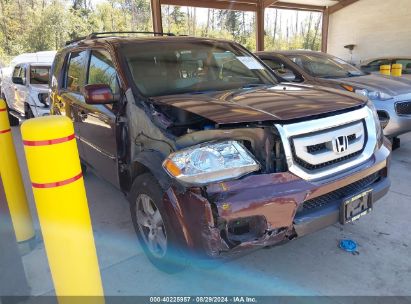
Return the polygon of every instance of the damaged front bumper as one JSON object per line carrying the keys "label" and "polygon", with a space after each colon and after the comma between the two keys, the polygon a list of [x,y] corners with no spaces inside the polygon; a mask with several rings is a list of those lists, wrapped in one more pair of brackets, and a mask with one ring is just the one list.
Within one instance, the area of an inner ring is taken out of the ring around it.
{"label": "damaged front bumper", "polygon": [[318,181],[306,181],[289,172],[268,174],[251,175],[239,180],[212,184],[205,189],[194,188],[184,192],[179,192],[175,189],[171,188],[167,191],[164,199],[169,212],[173,213],[172,224],[177,239],[183,247],[188,249],[193,254],[214,258],[223,257],[253,249],[276,245],[289,240],[318,230],[339,222],[339,211],[341,203],[348,197],[372,188],[371,199],[374,203],[389,191],[390,182],[388,176],[389,150],[384,144],[373,156],[364,163],[340,174]]}

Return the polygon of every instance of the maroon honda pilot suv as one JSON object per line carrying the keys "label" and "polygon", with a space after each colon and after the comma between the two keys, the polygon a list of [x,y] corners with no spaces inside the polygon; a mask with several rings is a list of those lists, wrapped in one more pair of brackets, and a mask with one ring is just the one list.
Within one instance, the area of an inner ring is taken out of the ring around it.
{"label": "maroon honda pilot suv", "polygon": [[275,245],[315,231],[336,223],[347,224],[369,213],[377,200],[387,193],[390,183],[388,176],[390,145],[383,137],[375,108],[363,97],[328,88],[294,84],[279,84],[271,70],[261,61],[239,44],[230,41],[189,37],[125,35],[120,33],[96,33],[70,43],[57,53],[51,72],[51,112],[55,115],[65,115],[73,120],[82,164],[124,192],[129,199],[132,222],[145,253],[156,266],[166,271],[174,271],[181,268],[189,256],[212,258],[231,256],[248,250]]}

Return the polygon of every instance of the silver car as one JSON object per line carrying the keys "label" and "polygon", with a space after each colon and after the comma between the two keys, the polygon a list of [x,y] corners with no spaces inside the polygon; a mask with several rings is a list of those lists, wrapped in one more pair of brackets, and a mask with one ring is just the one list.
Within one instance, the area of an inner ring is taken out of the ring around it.
{"label": "silver car", "polygon": [[362,71],[372,73],[379,73],[381,64],[382,65],[386,65],[401,64],[402,66],[402,77],[406,78],[411,79],[411,57],[404,57],[399,56],[395,57],[382,57],[365,60],[361,61],[361,63],[359,67]]}
{"label": "silver car", "polygon": [[296,50],[291,51],[260,52],[256,54],[278,75],[285,81],[325,86],[343,90],[347,90],[362,95],[366,96],[373,101],[377,110],[380,121],[384,129],[384,134],[392,140],[395,148],[399,145],[399,141],[398,136],[411,131],[411,80],[403,78],[396,78],[380,75],[370,74],[362,71],[348,63],[336,57],[321,52]]}

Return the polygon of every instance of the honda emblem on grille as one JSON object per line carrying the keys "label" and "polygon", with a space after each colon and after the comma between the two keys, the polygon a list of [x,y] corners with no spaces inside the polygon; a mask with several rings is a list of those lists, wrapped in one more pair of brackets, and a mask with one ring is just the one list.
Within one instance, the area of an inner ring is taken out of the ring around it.
{"label": "honda emblem on grille", "polygon": [[348,148],[348,137],[344,135],[345,136],[339,136],[334,138],[333,141],[333,149],[335,153],[341,153],[345,152]]}

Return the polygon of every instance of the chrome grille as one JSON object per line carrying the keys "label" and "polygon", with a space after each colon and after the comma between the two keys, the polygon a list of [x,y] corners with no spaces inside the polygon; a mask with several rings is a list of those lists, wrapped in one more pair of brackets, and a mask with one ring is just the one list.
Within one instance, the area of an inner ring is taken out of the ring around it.
{"label": "chrome grille", "polygon": [[395,106],[396,112],[400,115],[411,115],[411,101],[407,101],[409,102],[399,102],[395,104]]}
{"label": "chrome grille", "polygon": [[[291,145],[294,161],[302,167],[308,170],[316,170],[342,162],[359,155],[364,147],[366,138],[366,133],[363,121],[358,122],[336,128],[328,129],[320,132],[305,134],[291,139]],[[341,136],[345,137],[348,145],[344,151],[337,151],[334,142]]]}
{"label": "chrome grille", "polygon": [[302,160],[297,157],[295,159],[298,164],[303,167],[309,170],[315,170],[324,168],[328,166],[331,166],[338,163],[346,161],[359,155],[360,153],[361,155],[361,151],[358,151],[356,152],[346,156],[334,159],[330,161],[325,162],[317,165],[313,165]]}
{"label": "chrome grille", "polygon": [[359,109],[336,115],[305,121],[288,124],[275,124],[282,141],[287,164],[290,172],[306,180],[313,180],[333,175],[362,163],[369,159],[373,154],[377,144],[377,125],[372,110],[366,106]]}

